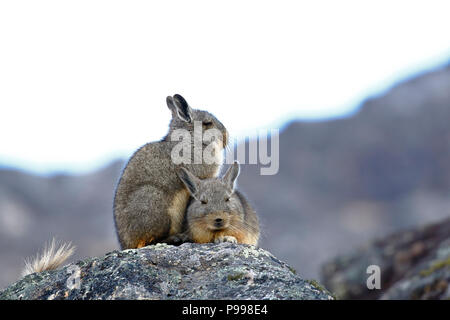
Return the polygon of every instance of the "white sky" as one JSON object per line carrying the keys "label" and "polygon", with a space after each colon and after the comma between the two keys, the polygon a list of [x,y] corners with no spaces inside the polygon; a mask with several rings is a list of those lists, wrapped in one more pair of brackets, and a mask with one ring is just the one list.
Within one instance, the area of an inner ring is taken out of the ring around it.
{"label": "white sky", "polygon": [[234,136],[240,137],[261,128],[278,128],[289,118],[312,119],[338,116],[352,111],[366,96],[384,90],[400,79],[448,61],[450,57],[450,2],[446,1],[261,1],[110,1],[0,1],[0,164],[15,166],[42,173],[60,170],[76,172],[90,170],[117,156],[127,156],[140,145],[160,138],[166,133],[170,115],[165,103],[165,96],[181,93],[192,106],[209,110],[223,122]]}

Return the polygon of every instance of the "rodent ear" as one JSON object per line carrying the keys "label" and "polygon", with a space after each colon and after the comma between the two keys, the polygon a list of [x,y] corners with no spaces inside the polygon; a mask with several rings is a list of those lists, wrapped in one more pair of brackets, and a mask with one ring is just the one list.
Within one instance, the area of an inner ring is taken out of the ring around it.
{"label": "rodent ear", "polygon": [[194,198],[198,191],[198,189],[199,179],[189,171],[182,167],[177,170],[177,174],[180,179]]}
{"label": "rodent ear", "polygon": [[234,190],[234,184],[240,172],[240,165],[238,161],[234,161],[234,162],[227,171],[224,175],[222,179],[225,184],[232,190]]}
{"label": "rodent ear", "polygon": [[186,101],[181,95],[177,94],[176,94],[172,97],[167,97],[166,101],[169,108],[170,109],[172,110],[173,116],[178,116],[178,118],[184,121],[189,123],[192,122],[192,110],[191,108]]}
{"label": "rodent ear", "polygon": [[176,107],[174,103],[173,98],[171,96],[167,96],[166,101],[168,108],[171,110],[172,114],[173,117],[177,115]]}

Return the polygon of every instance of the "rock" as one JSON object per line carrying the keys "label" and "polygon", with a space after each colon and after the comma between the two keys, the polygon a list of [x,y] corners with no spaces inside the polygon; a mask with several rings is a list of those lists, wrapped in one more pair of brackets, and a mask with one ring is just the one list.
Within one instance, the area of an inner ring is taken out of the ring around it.
{"label": "rock", "polygon": [[[82,260],[57,270],[31,274],[11,285],[0,293],[0,299],[326,299],[333,299],[330,293],[315,282],[301,279],[292,268],[265,250],[246,245],[226,243],[218,244],[198,244],[186,243],[179,246],[172,246],[164,244],[151,245],[144,248],[111,252],[102,257]],[[80,276],[77,283],[77,271]]]}
{"label": "rock", "polygon": [[419,264],[409,276],[393,284],[381,297],[381,299],[400,299],[404,300],[409,299],[433,299],[450,300],[450,239],[440,245],[434,253],[426,257],[423,262]]}
{"label": "rock", "polygon": [[[333,291],[339,298],[354,299],[450,299],[450,217],[442,222],[407,231],[400,232],[383,239],[377,240],[349,255],[338,257],[324,265],[322,269],[322,280],[326,287]],[[376,265],[380,267],[381,283],[381,289],[368,290],[366,282],[367,278],[371,275],[366,273],[368,265]]]}

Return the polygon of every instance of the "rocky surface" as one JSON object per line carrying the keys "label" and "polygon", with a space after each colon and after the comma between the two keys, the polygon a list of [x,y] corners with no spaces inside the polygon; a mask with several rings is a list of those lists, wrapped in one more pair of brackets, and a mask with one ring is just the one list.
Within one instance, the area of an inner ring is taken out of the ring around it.
{"label": "rocky surface", "polygon": [[[351,254],[338,257],[324,265],[322,269],[322,280],[325,286],[335,293],[338,298],[355,299],[450,299],[450,218],[438,223],[419,228],[397,233],[391,236],[375,241]],[[366,272],[368,265],[378,265],[381,270],[381,289],[368,290],[366,281],[369,276]]]}
{"label": "rocky surface", "polygon": [[[217,244],[194,244],[186,243],[178,247],[161,244],[154,245],[139,249],[131,249],[123,251],[113,251],[100,258],[89,258],[66,266],[58,270],[31,274],[13,284],[0,293],[0,299],[334,299],[318,282],[300,279],[292,268],[263,249],[257,249],[251,246],[227,243]],[[80,276],[78,284],[74,277],[78,271]]]}
{"label": "rocky surface", "polygon": [[381,299],[433,299],[450,300],[450,239],[449,239],[439,246],[436,252],[425,258],[423,262],[416,266],[412,272],[399,281],[395,283],[381,296]]}

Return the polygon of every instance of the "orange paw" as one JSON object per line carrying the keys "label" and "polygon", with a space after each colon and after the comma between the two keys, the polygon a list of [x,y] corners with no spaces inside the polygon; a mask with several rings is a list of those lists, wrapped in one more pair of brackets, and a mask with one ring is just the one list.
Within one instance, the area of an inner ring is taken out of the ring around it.
{"label": "orange paw", "polygon": [[146,246],[151,244],[154,240],[153,236],[152,238],[151,236],[148,240],[142,239],[138,241],[136,248],[138,249]]}
{"label": "orange paw", "polygon": [[137,249],[144,247],[146,244],[145,240],[140,240],[137,245],[136,248],[139,248]]}

